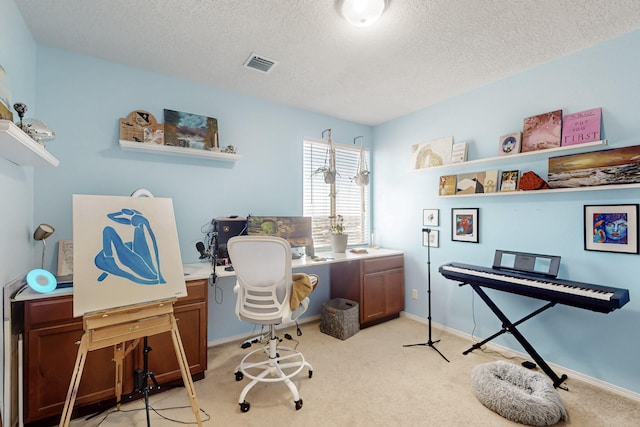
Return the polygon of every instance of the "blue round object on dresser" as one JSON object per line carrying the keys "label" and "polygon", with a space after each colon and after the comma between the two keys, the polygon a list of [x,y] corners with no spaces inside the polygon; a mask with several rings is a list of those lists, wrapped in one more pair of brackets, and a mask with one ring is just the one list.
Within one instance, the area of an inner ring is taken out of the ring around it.
{"label": "blue round object on dresser", "polygon": [[42,293],[49,293],[55,290],[57,285],[57,281],[53,275],[49,271],[42,269],[34,269],[29,272],[26,279],[28,284],[31,288],[37,292]]}

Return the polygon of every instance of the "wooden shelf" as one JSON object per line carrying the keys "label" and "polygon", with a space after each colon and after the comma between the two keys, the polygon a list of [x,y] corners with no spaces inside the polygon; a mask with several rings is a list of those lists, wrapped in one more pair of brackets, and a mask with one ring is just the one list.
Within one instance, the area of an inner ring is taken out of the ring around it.
{"label": "wooden shelf", "polygon": [[619,190],[640,188],[640,183],[635,183],[631,184],[607,185],[584,187],[566,188],[561,188],[541,190],[521,191],[523,190],[488,193],[457,194],[455,195],[439,195],[438,198],[452,198],[475,197],[507,196],[530,195],[559,193],[576,192],[593,191],[614,190]]}
{"label": "wooden shelf", "polygon": [[0,156],[20,166],[51,166],[58,167],[59,161],[40,144],[37,143],[16,125],[12,122],[8,120],[0,120]]}
{"label": "wooden shelf", "polygon": [[155,144],[148,144],[131,141],[120,140],[119,142],[121,149],[125,151],[144,152],[154,154],[177,156],[215,160],[233,162],[242,158],[242,156],[235,154],[211,151],[200,149],[178,147]]}
{"label": "wooden shelf", "polygon": [[453,163],[444,165],[418,169],[415,171],[420,171],[450,168],[463,167],[468,165],[490,163],[500,161],[511,161],[527,157],[549,156],[551,154],[560,153],[568,151],[575,151],[586,148],[602,146],[607,144],[607,140],[601,140],[585,143],[546,149],[534,151],[494,157],[472,160],[459,163]]}

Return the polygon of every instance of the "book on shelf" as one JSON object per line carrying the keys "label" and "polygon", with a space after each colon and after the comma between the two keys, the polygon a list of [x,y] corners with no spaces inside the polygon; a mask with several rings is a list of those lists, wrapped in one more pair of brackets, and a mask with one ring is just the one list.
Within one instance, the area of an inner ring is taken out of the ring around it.
{"label": "book on shelf", "polygon": [[523,123],[522,152],[528,152],[551,148],[559,147],[561,142],[562,118],[562,109],[526,118]]}
{"label": "book on shelf", "polygon": [[501,176],[501,181],[500,190],[501,192],[510,191],[516,191],[518,188],[519,174],[519,170],[512,170],[510,171],[502,171]]}
{"label": "book on shelf", "polygon": [[456,195],[456,191],[457,175],[448,175],[446,176],[440,176],[439,183],[439,195],[443,196],[446,195]]}
{"label": "book on shelf", "polygon": [[465,162],[467,159],[467,147],[468,145],[466,141],[461,141],[452,145],[451,162],[452,164]]}
{"label": "book on shelf", "polygon": [[562,137],[562,146],[567,146],[596,141],[600,140],[602,112],[600,107],[572,114],[565,115],[563,120]]}

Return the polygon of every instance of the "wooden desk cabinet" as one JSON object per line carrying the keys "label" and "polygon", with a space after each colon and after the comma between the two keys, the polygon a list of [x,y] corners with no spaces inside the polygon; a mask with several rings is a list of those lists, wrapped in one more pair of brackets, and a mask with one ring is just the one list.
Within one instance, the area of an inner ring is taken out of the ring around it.
{"label": "wooden desk cabinet", "polygon": [[[84,333],[82,319],[73,317],[73,296],[61,296],[24,301],[24,420],[26,424],[53,417],[59,417],[62,413],[78,350],[78,343]],[[207,299],[208,285],[206,279],[187,282],[188,296],[179,299],[174,306],[174,311],[191,374],[194,380],[203,378],[207,367]],[[88,352],[75,404],[73,409],[108,401],[115,401],[115,365],[113,361],[113,347]],[[170,333],[165,333],[148,337],[148,346],[152,349],[148,354],[148,367],[160,384],[165,384],[182,378]],[[128,354],[124,361],[123,390],[123,399],[133,391],[134,369],[143,368],[143,344],[141,340],[138,346]],[[138,393],[134,398],[143,396]]]}
{"label": "wooden desk cabinet", "polygon": [[345,298],[358,302],[360,307],[360,323],[361,327],[369,326],[398,316],[404,308],[404,266],[403,255],[394,255],[385,257],[373,258],[336,263],[331,266],[331,298]]}

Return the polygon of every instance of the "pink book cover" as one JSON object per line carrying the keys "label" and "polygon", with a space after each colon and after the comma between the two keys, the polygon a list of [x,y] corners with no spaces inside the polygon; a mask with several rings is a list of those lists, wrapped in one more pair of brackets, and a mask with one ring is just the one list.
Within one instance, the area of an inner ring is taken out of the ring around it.
{"label": "pink book cover", "polygon": [[522,146],[521,152],[535,151],[549,148],[560,147],[562,123],[562,109],[530,117],[524,119]]}
{"label": "pink book cover", "polygon": [[564,116],[563,124],[562,141],[561,146],[567,146],[600,140],[601,124],[601,119],[602,115],[601,108],[592,109]]}

